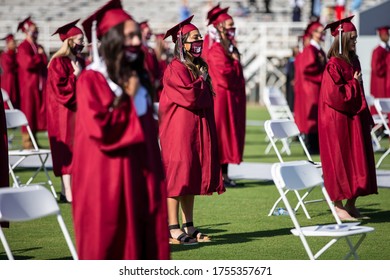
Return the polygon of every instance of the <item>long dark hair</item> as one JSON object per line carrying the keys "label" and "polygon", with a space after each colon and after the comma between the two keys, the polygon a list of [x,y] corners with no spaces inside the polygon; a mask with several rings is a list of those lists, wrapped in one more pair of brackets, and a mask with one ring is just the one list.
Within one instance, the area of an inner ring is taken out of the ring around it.
{"label": "long dark hair", "polygon": [[337,57],[342,59],[348,62],[348,63],[352,63],[354,60],[358,58],[355,51],[348,51],[348,46],[349,42],[351,39],[351,32],[343,32],[341,38],[342,52],[343,53],[339,54],[339,36],[336,36],[328,52],[327,57],[329,59],[332,57]]}
{"label": "long dark hair", "polygon": [[124,37],[124,23],[121,23],[110,29],[103,37],[102,36],[100,50],[101,54],[106,64],[109,78],[115,83],[119,85],[123,88],[130,76],[132,71],[136,71],[140,80],[141,85],[145,87],[152,98],[155,93],[148,75],[144,67],[144,55],[141,50],[136,60],[132,62],[128,61],[125,56],[123,47]]}
{"label": "long dark hair", "polygon": [[[183,46],[186,41],[188,38],[190,33],[188,33],[183,36],[182,41],[183,43],[181,44],[182,49],[180,49],[179,38],[175,44],[174,52],[174,56],[180,60],[180,52],[184,52],[183,53],[184,60],[183,63],[189,70],[195,78],[196,79],[202,74],[200,70],[201,69],[205,69],[202,71],[206,71],[208,74],[208,66],[206,62],[200,57],[195,57],[191,60],[190,56],[184,48]],[[207,82],[213,95],[215,94],[212,87],[210,74],[208,76],[206,82]]]}

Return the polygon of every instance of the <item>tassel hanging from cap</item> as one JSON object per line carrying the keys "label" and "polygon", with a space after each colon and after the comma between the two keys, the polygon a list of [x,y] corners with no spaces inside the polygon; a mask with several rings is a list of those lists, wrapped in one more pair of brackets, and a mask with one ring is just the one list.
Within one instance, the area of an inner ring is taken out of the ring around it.
{"label": "tassel hanging from cap", "polygon": [[97,30],[97,22],[95,19],[92,23],[92,54],[93,62],[97,62],[99,59],[98,47]]}
{"label": "tassel hanging from cap", "polygon": [[181,28],[180,29],[178,35],[178,41],[179,53],[181,62],[184,62],[185,61],[184,56],[183,41],[182,42],[183,38]]}
{"label": "tassel hanging from cap", "polygon": [[341,23],[338,29],[339,33],[339,54],[342,54],[342,34],[343,28],[342,30],[342,26]]}

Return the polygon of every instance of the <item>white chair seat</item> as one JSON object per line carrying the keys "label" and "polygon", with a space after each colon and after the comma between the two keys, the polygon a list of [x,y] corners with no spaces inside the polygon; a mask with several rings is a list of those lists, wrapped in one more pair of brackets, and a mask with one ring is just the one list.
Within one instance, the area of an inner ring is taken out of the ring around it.
{"label": "white chair seat", "polygon": [[[325,237],[328,236],[339,237],[343,237],[353,235],[357,235],[374,231],[374,228],[365,226],[357,226],[361,223],[344,223],[340,225],[338,224],[321,225],[302,227],[301,228],[302,233],[306,236],[321,236]],[[298,236],[300,235],[299,231],[295,229],[292,229],[291,232],[293,235]]]}
{"label": "white chair seat", "polygon": [[27,149],[23,150],[10,150],[9,152],[9,156],[24,156],[41,155],[47,155],[51,154],[51,151],[48,149],[42,149],[38,150],[30,149],[26,150]]}

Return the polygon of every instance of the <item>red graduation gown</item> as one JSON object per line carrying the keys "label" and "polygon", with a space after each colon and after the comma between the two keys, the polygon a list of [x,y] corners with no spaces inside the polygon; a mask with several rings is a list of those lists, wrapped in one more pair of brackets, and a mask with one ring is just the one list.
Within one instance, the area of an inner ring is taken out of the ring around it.
{"label": "red graduation gown", "polygon": [[26,39],[18,46],[17,55],[17,61],[19,66],[18,70],[21,101],[21,109],[26,116],[32,131],[35,132],[43,130],[46,130],[46,121],[45,104],[44,93],[43,91],[45,87],[47,72],[47,58],[45,54],[38,54],[37,50],[39,46],[36,44],[30,44]]}
{"label": "red graduation gown", "polygon": [[208,85],[201,76],[195,80],[185,65],[175,58],[168,66],[164,74],[164,87],[160,98],[159,109],[159,118],[160,122],[159,129],[162,158],[166,173],[168,192],[168,197],[174,197],[188,195],[204,195],[216,192],[220,194],[225,191],[222,182],[221,171],[219,163],[217,137],[215,125],[213,105],[213,98]]}
{"label": "red graduation gown", "polygon": [[372,54],[371,67],[371,82],[370,87],[371,93],[374,97],[379,98],[390,97],[390,92],[386,92],[386,80],[389,79],[390,74],[387,74],[386,58],[389,52],[381,46],[377,46],[374,50]]}
{"label": "red graduation gown", "polygon": [[297,125],[300,131],[305,134],[314,133],[318,133],[318,103],[323,70],[325,65],[325,54],[323,50],[318,50],[314,45],[308,45],[304,49],[298,62],[298,67],[296,71],[300,79],[297,91],[299,96],[299,102],[297,99],[297,108],[294,108],[294,113],[296,117]]}
{"label": "red graduation gown", "polygon": [[155,87],[157,83],[158,84],[160,76],[159,64],[154,50],[153,48],[143,45],[142,46],[142,50],[144,54],[144,66],[149,75],[149,78],[154,88]]}
{"label": "red graduation gown", "polygon": [[386,81],[386,92],[389,93],[389,95],[387,97],[390,97],[390,69],[390,53],[389,53],[386,58],[386,61],[387,73],[389,73],[387,76]]}
{"label": "red graduation gown", "polygon": [[[9,173],[8,158],[9,160],[8,153],[8,144],[7,135],[6,120],[4,110],[4,105],[2,95],[0,95],[0,187],[8,187],[9,185]],[[1,223],[1,227],[8,227],[8,222],[4,223]],[[2,85],[2,84],[1,80],[0,83],[0,89]]]}
{"label": "red graduation gown", "polygon": [[[18,79],[18,67],[16,59],[16,51],[7,50],[0,54],[1,67],[3,71],[1,75],[1,86],[8,94],[14,108],[20,108],[20,97]],[[6,102],[4,105],[6,109],[10,109],[9,108]]]}
{"label": "red graduation gown", "polygon": [[301,52],[295,57],[294,66],[295,71],[294,84],[294,118],[296,125],[297,123],[298,128],[300,128],[304,126],[304,120],[302,112],[303,112],[304,99],[302,85],[303,75],[302,62],[301,64],[302,58],[302,52]]}
{"label": "red graduation gown", "polygon": [[115,97],[104,77],[101,73],[91,70],[85,70],[79,77],[76,87],[77,99],[76,126],[72,176],[73,214],[77,249],[80,259],[169,259],[168,227],[166,203],[166,193],[163,177],[161,159],[158,150],[156,128],[151,127],[155,124],[153,119],[151,106],[145,116],[138,118],[130,98],[125,96],[118,107],[111,108]]}
{"label": "red graduation gown", "polygon": [[226,55],[225,51],[220,43],[214,43],[210,48],[208,54],[208,59],[209,71],[212,81],[213,89],[216,95],[214,104],[215,116],[218,138],[218,145],[221,165],[230,163],[239,164],[243,159],[243,155],[245,139],[246,117],[246,104],[245,81],[242,67],[239,61],[231,58]]}
{"label": "red graduation gown", "polygon": [[[73,152],[74,132],[76,112],[76,76],[73,74],[74,70],[71,61],[68,57],[57,57],[52,60],[48,69],[48,77],[46,85],[46,100],[47,126],[53,163],[53,171],[56,176],[60,176],[64,174],[71,174],[71,165]],[[79,62],[82,66],[84,62],[80,60]]]}
{"label": "red graduation gown", "polygon": [[371,128],[373,121],[365,99],[363,87],[353,76],[355,71],[360,71],[360,64],[358,60],[355,61],[353,66],[342,59],[332,57],[326,66],[323,77],[320,96],[319,111],[319,136],[324,183],[332,201],[336,201],[355,198],[361,196],[377,193],[377,189],[375,163],[370,133]]}

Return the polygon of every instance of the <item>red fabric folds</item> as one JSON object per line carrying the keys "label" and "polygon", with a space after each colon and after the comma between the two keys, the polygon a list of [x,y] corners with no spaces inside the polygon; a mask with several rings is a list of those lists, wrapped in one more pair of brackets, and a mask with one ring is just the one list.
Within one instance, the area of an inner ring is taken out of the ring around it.
{"label": "red fabric folds", "polygon": [[353,76],[355,71],[360,71],[360,63],[356,60],[353,66],[340,58],[331,58],[328,63],[324,72],[320,95],[319,112],[319,129],[321,157],[322,166],[325,185],[332,201],[336,201],[355,198],[361,196],[377,193],[377,189],[375,165],[370,132],[373,121],[367,106],[362,85]]}

